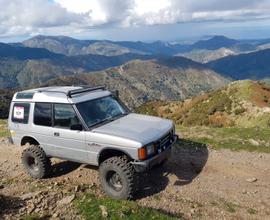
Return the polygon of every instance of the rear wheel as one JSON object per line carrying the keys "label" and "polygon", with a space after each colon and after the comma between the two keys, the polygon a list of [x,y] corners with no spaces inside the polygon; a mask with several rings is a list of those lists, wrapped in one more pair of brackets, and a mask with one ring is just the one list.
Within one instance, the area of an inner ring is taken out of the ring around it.
{"label": "rear wheel", "polygon": [[47,177],[49,174],[51,169],[51,165],[50,160],[46,155],[42,148],[39,146],[30,146],[22,152],[22,162],[26,171],[32,178],[39,179]]}
{"label": "rear wheel", "polygon": [[113,157],[106,160],[101,164],[99,169],[101,185],[102,185],[103,189],[107,195],[113,198],[118,199],[132,199],[133,196],[136,189],[135,176],[136,175],[135,171],[133,167],[125,156],[120,156],[122,157]]}

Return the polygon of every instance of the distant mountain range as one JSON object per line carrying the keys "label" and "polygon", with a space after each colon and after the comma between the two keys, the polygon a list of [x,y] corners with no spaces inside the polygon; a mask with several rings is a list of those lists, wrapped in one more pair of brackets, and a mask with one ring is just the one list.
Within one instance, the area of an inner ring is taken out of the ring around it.
{"label": "distant mountain range", "polygon": [[236,55],[248,53],[258,51],[265,49],[270,48],[270,39],[256,40],[236,40],[232,39],[222,36],[215,36],[207,40],[202,40],[197,42],[190,46],[188,50],[185,51],[178,54],[177,55],[186,57],[193,60],[198,62],[205,63],[219,59],[228,56],[232,55]]}
{"label": "distant mountain range", "polygon": [[41,35],[34,37],[20,43],[21,46],[36,48],[43,48],[55,53],[58,53],[70,56],[79,55],[91,54],[108,55],[118,55],[126,53],[160,54],[167,55],[174,55],[178,53],[185,52],[189,52],[195,50],[217,50],[221,48],[229,48],[235,51],[253,51],[257,49],[257,47],[262,47],[270,43],[270,39],[256,40],[237,40],[228,38],[224,36],[214,36],[207,40],[201,40],[192,44],[188,44],[174,43],[158,41],[150,43],[141,42],[121,41],[93,40],[79,40],[72,38],[64,36],[44,36]]}
{"label": "distant mountain range", "polygon": [[39,35],[23,42],[19,45],[34,48],[44,48],[52,52],[61,54],[69,56],[79,55],[94,54],[100,55],[111,56],[120,55],[128,53],[149,54],[154,54],[173,55],[180,51],[184,51],[187,46],[177,44],[175,45],[159,41],[153,42],[154,43],[134,42],[124,41],[116,42],[104,40],[99,41],[97,40],[79,40],[64,36],[43,36]]}
{"label": "distant mountain range", "polygon": [[258,80],[270,77],[270,49],[265,49],[267,50],[263,50],[255,52],[233,56],[228,56],[208,63],[207,65],[219,73],[225,76],[236,80],[243,79],[254,79]]}
{"label": "distant mountain range", "polygon": [[[223,36],[216,36],[190,44],[183,44],[157,41],[151,43],[122,41],[118,42],[93,40],[79,40],[64,36],[37,36],[20,43],[6,44],[0,43],[0,88],[21,88],[38,85],[45,83],[49,80],[64,76],[75,76],[82,73],[90,73],[94,71],[102,71],[109,68],[123,65],[127,62],[134,60],[148,60],[155,59],[160,61],[168,59],[175,63],[176,66],[184,68],[186,62],[190,63],[189,69],[196,71],[203,68],[209,69],[230,79],[262,79],[270,77],[270,71],[268,66],[269,60],[269,50],[270,40],[266,39],[262,40],[236,40],[227,38]],[[198,66],[198,62],[208,64]],[[184,60],[182,56],[189,58]],[[173,58],[180,56],[179,59]],[[196,62],[190,62],[195,59]]]}
{"label": "distant mountain range", "polygon": [[8,44],[0,43],[0,58],[14,58],[19,60],[34,59],[55,59],[63,57],[63,55],[54,53],[49,51],[49,50],[41,48],[32,48],[17,46],[10,45]]}

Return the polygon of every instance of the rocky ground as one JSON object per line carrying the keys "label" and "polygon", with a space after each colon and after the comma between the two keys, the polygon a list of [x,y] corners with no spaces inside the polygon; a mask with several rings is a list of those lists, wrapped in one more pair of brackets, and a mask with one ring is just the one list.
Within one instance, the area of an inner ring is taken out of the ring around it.
{"label": "rocky ground", "polygon": [[[270,219],[270,154],[243,152],[234,152],[227,150],[212,150],[201,144],[193,142],[181,141],[174,147],[172,158],[163,166],[141,176],[141,186],[135,198],[139,205],[153,208],[175,216],[181,216],[187,219]],[[82,219],[75,207],[76,199],[84,196],[84,194],[90,192],[99,197],[104,196],[100,189],[97,169],[93,167],[65,161],[53,160],[53,173],[50,178],[42,180],[33,180],[26,175],[20,162],[20,149],[7,143],[3,137],[0,141],[0,219],[17,219],[31,214],[53,219]]]}

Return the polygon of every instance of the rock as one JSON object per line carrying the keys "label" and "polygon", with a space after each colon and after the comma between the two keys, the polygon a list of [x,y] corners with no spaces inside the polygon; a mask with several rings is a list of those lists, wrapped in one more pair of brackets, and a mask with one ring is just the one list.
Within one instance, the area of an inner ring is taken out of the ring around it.
{"label": "rock", "polygon": [[67,205],[71,203],[75,198],[75,197],[74,193],[73,195],[64,197],[63,199],[57,202],[57,205],[63,206],[61,205]]}
{"label": "rock", "polygon": [[257,181],[257,178],[253,177],[254,178],[250,178],[246,179],[247,182],[252,183]]}
{"label": "rock", "polygon": [[32,198],[36,195],[38,194],[36,193],[30,192],[32,193],[22,194],[24,195],[20,196],[20,199],[26,201],[24,200],[28,200]]}
{"label": "rock", "polygon": [[108,216],[108,212],[106,207],[102,205],[99,206],[99,207],[101,211],[102,216],[103,218],[107,218]]}
{"label": "rock", "polygon": [[52,216],[52,218],[56,218],[60,215],[58,213],[54,213]]}
{"label": "rock", "polygon": [[3,189],[4,187],[4,185],[2,184],[0,184],[0,189]]}
{"label": "rock", "polygon": [[242,192],[242,194],[247,194],[247,190],[243,189]]}
{"label": "rock", "polygon": [[190,210],[190,213],[193,214],[197,211],[193,208],[193,209]]}
{"label": "rock", "polygon": [[251,145],[258,146],[261,144],[257,141],[253,139],[249,139],[248,141]]}
{"label": "rock", "polygon": [[77,187],[76,185],[74,191],[77,192],[78,192],[80,188],[79,188],[78,184]]}
{"label": "rock", "polygon": [[27,213],[32,213],[35,209],[36,208],[34,204],[32,203],[28,205],[27,208]]}

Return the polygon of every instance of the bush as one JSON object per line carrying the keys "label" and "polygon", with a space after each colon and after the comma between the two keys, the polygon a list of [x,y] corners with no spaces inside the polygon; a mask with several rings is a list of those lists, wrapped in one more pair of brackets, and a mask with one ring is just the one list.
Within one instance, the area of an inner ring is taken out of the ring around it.
{"label": "bush", "polygon": [[239,115],[245,112],[246,111],[245,108],[241,107],[234,110],[235,115]]}

